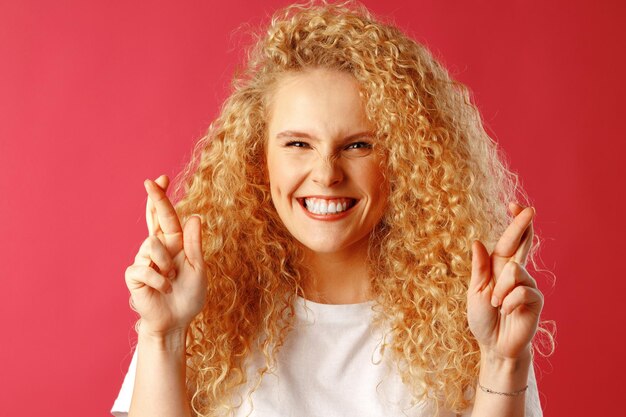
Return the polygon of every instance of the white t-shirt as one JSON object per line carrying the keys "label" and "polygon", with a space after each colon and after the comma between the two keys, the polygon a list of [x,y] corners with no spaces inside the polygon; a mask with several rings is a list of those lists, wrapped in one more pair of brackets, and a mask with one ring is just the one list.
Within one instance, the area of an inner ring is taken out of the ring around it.
{"label": "white t-shirt", "polygon": [[[320,304],[298,298],[296,302],[296,326],[289,334],[277,357],[277,368],[274,373],[264,375],[261,383],[248,399],[249,387],[257,382],[256,370],[264,366],[264,361],[260,354],[252,354],[248,366],[250,384],[241,388],[242,405],[237,409],[236,417],[250,416],[255,417],[343,417],[347,416],[372,417],[431,417],[435,413],[432,404],[422,403],[410,407],[410,396],[391,362],[380,357],[380,349],[383,333],[371,325],[373,314],[373,301],[358,304],[338,305]],[[115,417],[127,416],[131,400],[136,366],[136,352],[111,412]],[[538,417],[542,415],[534,373],[531,365],[526,396],[526,417]],[[440,411],[439,417],[454,417],[452,412]],[[470,416],[471,408],[461,415]]]}

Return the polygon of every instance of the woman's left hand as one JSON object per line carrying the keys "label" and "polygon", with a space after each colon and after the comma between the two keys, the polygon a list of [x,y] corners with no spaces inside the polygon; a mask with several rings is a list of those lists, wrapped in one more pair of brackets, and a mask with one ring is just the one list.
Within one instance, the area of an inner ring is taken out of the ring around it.
{"label": "woman's left hand", "polygon": [[515,218],[505,231],[496,245],[491,256],[481,241],[474,241],[472,248],[472,270],[468,293],[468,320],[470,329],[478,341],[482,354],[488,353],[504,359],[516,359],[528,356],[531,342],[537,330],[540,315],[543,305],[543,294],[538,290],[536,282],[525,268],[526,262],[533,238],[532,220],[535,214],[534,208],[530,207],[525,208],[515,203],[510,203],[509,208]]}

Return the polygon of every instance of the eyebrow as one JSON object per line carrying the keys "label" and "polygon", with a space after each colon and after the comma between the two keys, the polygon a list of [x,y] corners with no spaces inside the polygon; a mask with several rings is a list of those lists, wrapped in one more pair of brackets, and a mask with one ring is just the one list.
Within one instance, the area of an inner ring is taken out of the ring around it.
{"label": "eyebrow", "polygon": [[[315,136],[305,132],[287,130],[277,133],[275,138],[299,138],[315,140],[320,141]],[[369,131],[363,131],[347,136],[341,140],[345,142],[366,137],[371,138],[375,136],[373,132]]]}

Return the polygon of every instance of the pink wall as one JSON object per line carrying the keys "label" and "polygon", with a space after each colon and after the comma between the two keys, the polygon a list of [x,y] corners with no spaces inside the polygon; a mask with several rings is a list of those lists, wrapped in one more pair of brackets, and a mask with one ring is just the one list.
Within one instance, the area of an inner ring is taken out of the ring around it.
{"label": "pink wall", "polygon": [[[73,1],[53,2],[13,0],[0,2],[0,248],[2,285],[0,289],[0,402],[3,415],[107,415],[128,364],[135,317],[128,307],[123,275],[145,235],[143,179],[163,173],[176,176],[195,141],[204,131],[223,99],[247,29],[242,22],[254,24],[284,1],[173,2]],[[489,128],[507,152],[513,168],[518,171],[538,210],[536,226],[545,240],[542,261],[558,276],[554,289],[544,275],[538,283],[546,295],[545,318],[558,321],[558,349],[550,361],[541,361],[540,387],[546,415],[582,416],[611,414],[623,398],[625,297],[623,258],[625,196],[624,75],[624,2],[615,1],[443,1],[364,1],[376,13],[388,16],[428,45],[473,92]]]}

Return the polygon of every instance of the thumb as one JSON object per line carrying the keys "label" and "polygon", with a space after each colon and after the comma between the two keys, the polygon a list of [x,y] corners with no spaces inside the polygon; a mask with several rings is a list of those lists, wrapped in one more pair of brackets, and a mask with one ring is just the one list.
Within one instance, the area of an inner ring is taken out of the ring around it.
{"label": "thumb", "polygon": [[185,223],[183,235],[184,235],[183,248],[186,257],[194,269],[204,269],[204,261],[202,249],[202,234],[201,227],[202,223],[200,215],[194,214],[189,217]]}
{"label": "thumb", "polygon": [[483,244],[478,239],[472,243],[472,269],[469,290],[475,292],[479,292],[489,285],[491,277],[491,263],[489,253]]}

